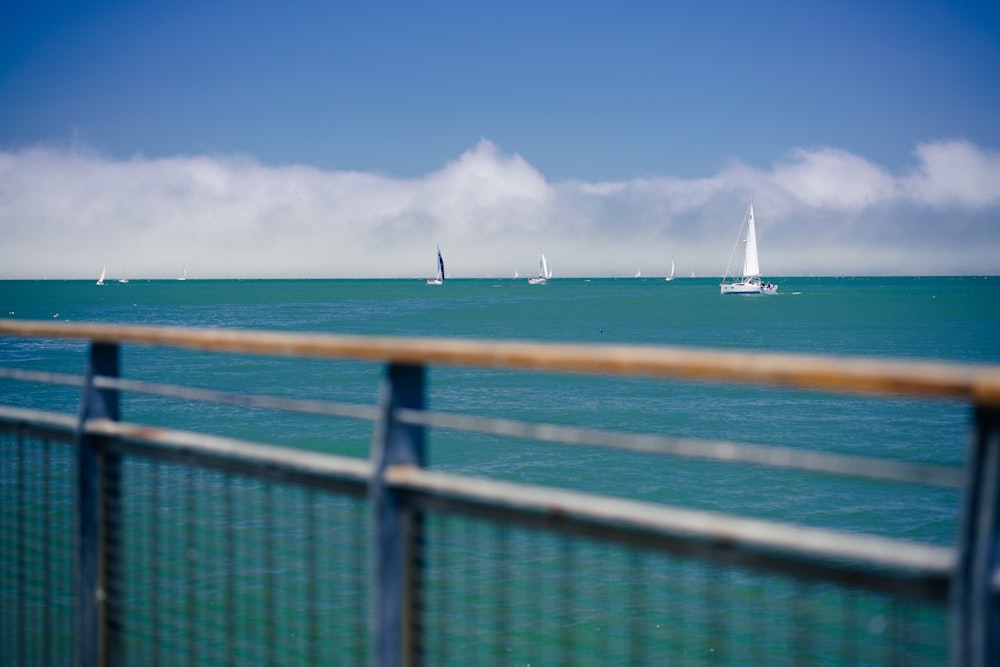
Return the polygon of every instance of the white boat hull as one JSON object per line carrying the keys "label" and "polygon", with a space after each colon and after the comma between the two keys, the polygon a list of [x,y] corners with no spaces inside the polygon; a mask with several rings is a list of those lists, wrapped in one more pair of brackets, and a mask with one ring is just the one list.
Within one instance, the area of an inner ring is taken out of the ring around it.
{"label": "white boat hull", "polygon": [[540,277],[530,277],[527,282],[532,285],[546,284],[547,282],[546,278]]}
{"label": "white boat hull", "polygon": [[750,279],[720,284],[720,291],[722,295],[735,294],[767,294],[772,295],[777,293],[777,285],[770,283],[763,284],[758,277]]}

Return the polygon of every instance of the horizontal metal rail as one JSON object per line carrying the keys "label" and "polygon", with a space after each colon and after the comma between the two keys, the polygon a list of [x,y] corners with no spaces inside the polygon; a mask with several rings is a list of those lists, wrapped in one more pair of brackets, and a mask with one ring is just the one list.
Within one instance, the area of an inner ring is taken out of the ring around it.
{"label": "horizontal metal rail", "polygon": [[215,403],[243,407],[278,410],[318,415],[342,417],[370,421],[375,421],[381,415],[376,406],[311,399],[303,399],[233,392],[100,376],[94,379],[94,387],[101,389],[111,389],[184,400]]}
{"label": "horizontal metal rail", "polygon": [[217,330],[13,320],[0,321],[1,334],[83,340],[101,343],[151,345],[280,356],[336,358],[410,364],[488,367],[508,369],[608,374],[756,384],[846,393],[866,393],[960,399],[982,405],[1000,406],[1000,370],[991,366],[906,360],[893,361],[829,356],[740,352],[689,348],[555,343],[377,336],[360,336],[236,330]]}
{"label": "horizontal metal rail", "polygon": [[393,413],[400,423],[461,431],[484,433],[551,443],[593,446],[730,463],[746,463],[782,468],[949,488],[959,488],[965,481],[965,473],[961,467],[899,461],[829,453],[783,447],[694,438],[684,438],[595,429],[439,412],[398,409]]}
{"label": "horizontal metal rail", "polygon": [[238,473],[272,481],[287,481],[313,487],[353,492],[355,496],[364,496],[372,476],[371,461],[311,452],[192,432],[158,428],[104,419],[86,421],[85,428],[87,433],[110,438],[108,446],[113,452],[143,455],[148,458]]}
{"label": "horizontal metal rail", "polygon": [[41,371],[4,367],[0,367],[0,378],[26,382],[29,382],[77,387],[83,387],[86,379],[82,376],[64,373]]}
{"label": "horizontal metal rail", "polygon": [[33,432],[53,435],[61,439],[72,440],[74,432],[78,425],[78,418],[74,415],[24,408],[0,405],[0,430],[13,431],[20,429],[27,429]]}
{"label": "horizontal metal rail", "polygon": [[[820,452],[782,447],[693,438],[683,438],[594,429],[422,410],[397,409],[394,417],[405,424],[526,439],[542,442],[612,448],[641,452],[731,463],[747,463],[782,468],[959,489],[965,480],[965,473],[961,467],[908,462]],[[349,418],[375,422],[381,415],[377,406],[232,392],[111,377],[95,376],[93,385],[99,389],[111,389],[175,399],[215,403],[248,408],[280,410],[308,414]],[[0,377],[83,386],[83,377],[39,372],[18,373],[15,369],[0,368]]]}
{"label": "horizontal metal rail", "polygon": [[956,557],[954,549],[908,541],[720,514],[709,512],[507,482],[475,479],[403,465],[390,468],[386,474],[387,482],[425,507],[444,507],[453,512],[464,512],[607,538],[673,552],[738,563],[765,570],[776,571],[920,599],[945,601]]}
{"label": "horizontal metal rail", "polygon": [[[109,438],[107,447],[114,452],[137,454],[149,459],[197,466],[241,474],[269,480],[290,480],[304,485],[355,491],[354,495],[364,495],[372,474],[372,466],[368,460],[322,454],[242,440],[173,429],[166,429],[104,419],[90,419],[83,424],[87,434]],[[0,406],[0,430],[29,429],[71,442],[80,423],[76,418],[60,413]]]}

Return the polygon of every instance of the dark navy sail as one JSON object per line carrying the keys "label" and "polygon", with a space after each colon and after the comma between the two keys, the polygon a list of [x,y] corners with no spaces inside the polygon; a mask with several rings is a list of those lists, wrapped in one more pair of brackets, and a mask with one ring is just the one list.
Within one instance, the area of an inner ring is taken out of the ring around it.
{"label": "dark navy sail", "polygon": [[437,252],[437,273],[434,279],[427,279],[427,284],[434,285],[439,285],[443,284],[445,273],[443,258],[439,246]]}

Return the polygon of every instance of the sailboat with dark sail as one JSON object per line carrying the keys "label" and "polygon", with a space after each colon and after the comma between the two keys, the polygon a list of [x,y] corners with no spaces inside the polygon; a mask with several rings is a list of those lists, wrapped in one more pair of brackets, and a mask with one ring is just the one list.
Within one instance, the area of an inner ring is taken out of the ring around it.
{"label": "sailboat with dark sail", "polygon": [[442,285],[445,278],[445,272],[443,259],[439,246],[437,249],[437,272],[435,277],[426,281],[430,285]]}

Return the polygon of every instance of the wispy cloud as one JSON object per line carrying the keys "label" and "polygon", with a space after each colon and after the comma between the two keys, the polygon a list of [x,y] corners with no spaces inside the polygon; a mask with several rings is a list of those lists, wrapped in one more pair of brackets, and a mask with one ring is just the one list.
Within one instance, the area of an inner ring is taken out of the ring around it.
{"label": "wispy cloud", "polygon": [[183,268],[196,277],[290,277],[419,276],[432,273],[434,246],[442,245],[452,276],[501,276],[532,271],[540,248],[545,250],[557,275],[630,275],[638,265],[647,276],[667,271],[672,255],[684,274],[720,275],[725,267],[750,190],[755,190],[763,270],[769,274],[954,273],[1000,273],[1000,152],[955,140],[917,145],[912,166],[897,175],[863,157],[833,148],[795,149],[775,165],[759,168],[737,162],[705,179],[650,178],[613,182],[550,181],[523,158],[484,140],[438,170],[413,180],[373,173],[326,171],[306,166],[266,166],[247,156],[189,156],[117,160],[80,148],[35,147],[0,153],[0,277],[90,277],[103,265],[125,268],[131,277],[173,277]]}

